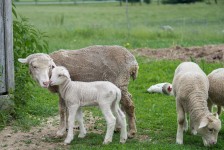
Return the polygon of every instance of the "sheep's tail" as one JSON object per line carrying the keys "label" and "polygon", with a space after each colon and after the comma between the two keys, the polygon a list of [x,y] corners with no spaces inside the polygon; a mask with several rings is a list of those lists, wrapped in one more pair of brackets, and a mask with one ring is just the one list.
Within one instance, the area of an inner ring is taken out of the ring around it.
{"label": "sheep's tail", "polygon": [[137,77],[138,73],[139,66],[138,65],[138,64],[135,64],[131,66],[130,71],[130,75],[134,81]]}

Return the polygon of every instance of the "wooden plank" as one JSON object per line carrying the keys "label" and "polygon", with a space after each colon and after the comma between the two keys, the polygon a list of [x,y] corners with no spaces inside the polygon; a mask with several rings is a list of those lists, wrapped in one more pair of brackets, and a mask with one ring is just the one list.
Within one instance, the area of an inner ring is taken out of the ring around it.
{"label": "wooden plank", "polygon": [[4,46],[5,48],[4,39],[4,4],[3,6],[4,2],[1,0],[0,1],[0,95],[6,92],[5,73],[5,50]]}
{"label": "wooden plank", "polygon": [[13,35],[12,18],[12,4],[11,0],[4,0],[4,14],[5,20],[4,24],[5,28],[5,49],[6,71],[6,82],[7,92],[10,92],[13,88],[14,90],[14,63],[13,46]]}

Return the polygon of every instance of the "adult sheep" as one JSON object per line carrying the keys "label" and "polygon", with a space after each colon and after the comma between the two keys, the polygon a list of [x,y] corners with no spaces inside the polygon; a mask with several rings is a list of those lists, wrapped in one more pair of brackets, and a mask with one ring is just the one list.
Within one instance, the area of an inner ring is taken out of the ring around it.
{"label": "adult sheep", "polygon": [[173,92],[176,99],[177,118],[178,122],[178,126],[176,138],[176,142],[179,144],[183,144],[183,131],[188,129],[188,124],[186,116],[186,113],[189,113],[190,119],[190,127],[193,134],[198,134],[202,136],[203,142],[205,146],[213,145],[217,143],[218,133],[221,128],[221,122],[217,115],[215,116],[209,112],[207,105],[208,94],[209,86],[209,82],[207,77],[205,73],[201,69],[198,65],[192,62],[183,62],[176,68],[172,85],[173,87]]}
{"label": "adult sheep", "polygon": [[213,71],[208,75],[209,83],[209,92],[208,107],[211,112],[212,112],[212,105],[215,104],[218,106],[218,114],[220,115],[222,110],[222,106],[224,106],[224,68],[220,68]]}
{"label": "adult sheep", "polygon": [[[25,63],[29,65],[29,69],[31,74],[36,81],[38,81],[41,86],[49,89],[50,91],[58,93],[58,86],[48,87],[49,83],[49,77],[51,73],[51,70],[55,64],[61,66],[65,66],[70,73],[72,80],[89,82],[94,81],[109,81],[113,83],[120,88],[122,93],[121,104],[122,108],[125,112],[127,116],[129,125],[129,129],[128,136],[133,137],[137,131],[135,121],[135,117],[134,106],[131,95],[128,91],[128,86],[130,77],[136,79],[138,72],[138,64],[135,58],[126,48],[119,46],[92,46],[84,48],[77,50],[61,50],[48,54],[50,55],[39,53],[30,55],[24,59],[18,59],[21,63]],[[59,94],[60,127],[58,134],[59,136],[66,125],[66,110],[64,101]]]}

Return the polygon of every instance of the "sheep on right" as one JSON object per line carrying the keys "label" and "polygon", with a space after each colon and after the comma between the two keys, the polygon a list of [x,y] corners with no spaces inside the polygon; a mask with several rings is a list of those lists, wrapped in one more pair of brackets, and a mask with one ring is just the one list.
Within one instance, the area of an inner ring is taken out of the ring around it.
{"label": "sheep on right", "polygon": [[213,115],[209,110],[207,106],[208,93],[209,87],[209,82],[207,76],[197,64],[192,62],[183,62],[176,68],[172,85],[174,95],[176,99],[177,120],[178,128],[177,127],[176,142],[178,144],[183,144],[183,130],[187,131],[188,129],[187,113],[189,113],[190,122],[190,126],[191,132],[195,135],[198,133],[202,138],[204,145],[207,146],[213,145],[217,143],[218,134],[221,128],[221,122],[218,115]]}
{"label": "sheep on right", "polygon": [[221,115],[222,107],[223,105],[224,107],[224,68],[220,68],[213,71],[208,75],[209,83],[209,92],[208,107],[210,112],[212,112],[212,105],[215,104],[217,105],[218,109],[218,115]]}

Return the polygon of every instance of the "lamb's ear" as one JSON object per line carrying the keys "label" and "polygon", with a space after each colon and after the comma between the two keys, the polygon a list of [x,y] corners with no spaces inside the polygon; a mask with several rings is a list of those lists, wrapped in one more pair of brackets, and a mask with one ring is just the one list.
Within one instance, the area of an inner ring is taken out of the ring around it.
{"label": "lamb's ear", "polygon": [[70,76],[68,72],[67,71],[63,73],[63,77],[64,76],[68,78],[70,78]]}
{"label": "lamb's ear", "polygon": [[199,129],[207,126],[209,121],[207,117],[205,119],[204,117],[200,123],[199,128],[198,126]]}
{"label": "lamb's ear", "polygon": [[27,64],[28,62],[27,58],[23,59],[25,58],[19,58],[18,60],[19,62]]}

